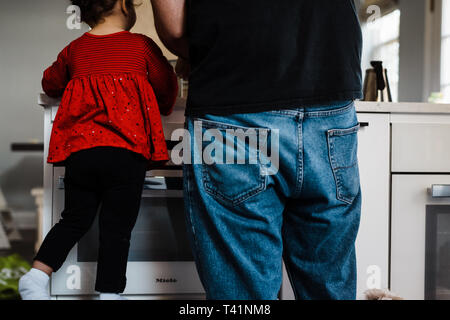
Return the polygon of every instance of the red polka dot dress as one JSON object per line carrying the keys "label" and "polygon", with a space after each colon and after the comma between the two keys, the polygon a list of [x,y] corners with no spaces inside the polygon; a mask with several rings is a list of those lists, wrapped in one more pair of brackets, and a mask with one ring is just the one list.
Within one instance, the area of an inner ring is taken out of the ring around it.
{"label": "red polka dot dress", "polygon": [[44,72],[42,83],[43,89],[47,95],[54,97],[62,96],[61,103],[53,125],[47,162],[52,163],[62,162],[75,152],[85,149],[104,146],[123,148],[143,155],[149,162],[169,160],[160,114],[169,115],[172,111],[178,91],[177,79],[172,67],[164,57],[159,47],[149,37],[124,31],[112,34],[99,36],[86,33],[71,43],[59,54],[56,62]]}

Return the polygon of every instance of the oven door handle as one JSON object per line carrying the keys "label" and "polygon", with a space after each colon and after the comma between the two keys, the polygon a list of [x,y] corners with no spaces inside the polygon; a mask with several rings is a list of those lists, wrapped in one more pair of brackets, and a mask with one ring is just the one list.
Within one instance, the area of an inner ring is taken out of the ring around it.
{"label": "oven door handle", "polygon": [[146,177],[145,180],[143,188],[145,190],[183,190],[183,178],[181,177]]}
{"label": "oven door handle", "polygon": [[433,185],[432,185],[430,190],[430,194],[432,198],[450,198],[450,185],[435,184]]}
{"label": "oven door handle", "polygon": [[[182,190],[182,177],[146,177],[143,186],[143,190]],[[57,188],[64,191],[64,176],[59,176],[57,180]]]}
{"label": "oven door handle", "polygon": [[164,177],[146,177],[144,182],[143,189],[146,190],[160,190],[167,189],[167,188]]}

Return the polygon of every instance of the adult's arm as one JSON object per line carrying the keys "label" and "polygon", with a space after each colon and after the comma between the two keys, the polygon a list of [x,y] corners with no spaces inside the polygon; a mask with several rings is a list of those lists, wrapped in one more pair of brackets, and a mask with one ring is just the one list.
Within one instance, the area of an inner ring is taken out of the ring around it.
{"label": "adult's arm", "polygon": [[155,23],[156,30],[162,42],[172,53],[185,59],[188,59],[189,53],[188,46],[188,42],[186,34],[186,0],[151,0]]}

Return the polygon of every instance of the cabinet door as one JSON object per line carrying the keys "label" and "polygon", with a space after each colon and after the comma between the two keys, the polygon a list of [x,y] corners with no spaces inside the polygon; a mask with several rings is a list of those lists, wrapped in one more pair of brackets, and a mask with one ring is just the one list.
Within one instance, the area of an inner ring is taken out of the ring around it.
{"label": "cabinet door", "polygon": [[358,119],[362,125],[359,134],[358,152],[362,194],[361,222],[356,244],[356,248],[358,272],[358,297],[362,296],[365,291],[372,288],[388,288],[389,270],[389,212],[390,178],[390,121],[389,114],[358,114]]}
{"label": "cabinet door", "polygon": [[[391,267],[391,290],[405,299],[412,300],[424,300],[426,290],[435,285],[434,296],[426,299],[450,299],[450,285],[448,280],[450,256],[449,252],[450,242],[448,238],[450,231],[449,215],[450,197],[433,197],[430,193],[432,185],[450,185],[450,174],[445,175],[431,174],[422,175],[416,174],[392,174],[392,224]],[[430,218],[437,215],[433,212],[437,208],[441,209],[435,224],[434,233]]]}
{"label": "cabinet door", "polygon": [[[362,208],[360,230],[357,238],[356,247],[358,273],[357,286],[357,295],[360,299],[366,290],[373,288],[388,288],[389,236],[389,205],[390,183],[390,123],[389,114],[358,114],[358,119],[362,125],[358,135],[358,153],[362,194]],[[284,269],[281,299],[288,300],[294,299],[294,295],[285,270]]]}

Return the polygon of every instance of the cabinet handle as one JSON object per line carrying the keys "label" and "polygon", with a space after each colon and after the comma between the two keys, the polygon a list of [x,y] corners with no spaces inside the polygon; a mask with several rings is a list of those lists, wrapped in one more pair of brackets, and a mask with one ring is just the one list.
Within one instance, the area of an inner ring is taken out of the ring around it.
{"label": "cabinet handle", "polygon": [[450,185],[432,185],[430,191],[430,193],[431,197],[436,198],[450,198]]}
{"label": "cabinet handle", "polygon": [[360,127],[369,127],[369,122],[361,122],[359,123]]}

